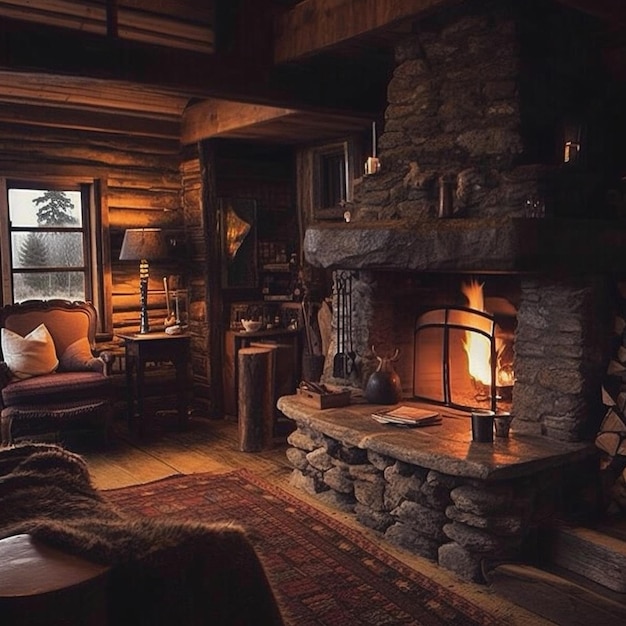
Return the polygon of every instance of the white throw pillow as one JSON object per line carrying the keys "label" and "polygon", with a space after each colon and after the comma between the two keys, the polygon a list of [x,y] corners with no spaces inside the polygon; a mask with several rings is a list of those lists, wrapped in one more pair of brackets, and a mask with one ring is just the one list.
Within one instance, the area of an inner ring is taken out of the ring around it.
{"label": "white throw pillow", "polygon": [[6,328],[1,328],[1,344],[3,357],[11,372],[16,378],[22,379],[54,372],[58,364],[54,342],[45,324],[41,324],[24,337]]}

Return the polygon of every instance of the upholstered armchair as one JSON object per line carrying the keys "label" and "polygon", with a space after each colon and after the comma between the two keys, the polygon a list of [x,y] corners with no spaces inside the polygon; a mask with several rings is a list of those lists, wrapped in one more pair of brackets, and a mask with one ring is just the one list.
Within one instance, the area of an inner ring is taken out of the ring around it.
{"label": "upholstered armchair", "polygon": [[52,434],[57,441],[68,430],[99,429],[106,444],[113,406],[113,392],[111,379],[108,375],[112,355],[105,353],[96,356],[94,350],[97,325],[97,312],[91,303],[56,299],[47,301],[32,300],[13,305],[8,305],[0,309],[0,328],[2,355],[0,366],[0,423],[3,446],[18,440],[49,438]]}

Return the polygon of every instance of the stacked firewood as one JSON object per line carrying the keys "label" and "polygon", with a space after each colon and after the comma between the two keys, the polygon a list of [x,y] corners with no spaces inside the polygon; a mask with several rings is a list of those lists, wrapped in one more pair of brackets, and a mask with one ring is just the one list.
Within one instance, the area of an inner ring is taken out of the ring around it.
{"label": "stacked firewood", "polygon": [[602,401],[607,409],[595,439],[595,444],[602,452],[603,483],[605,487],[606,511],[609,515],[626,512],[626,320],[620,315],[616,315],[614,327],[616,342],[614,355],[607,368],[607,376],[602,389]]}

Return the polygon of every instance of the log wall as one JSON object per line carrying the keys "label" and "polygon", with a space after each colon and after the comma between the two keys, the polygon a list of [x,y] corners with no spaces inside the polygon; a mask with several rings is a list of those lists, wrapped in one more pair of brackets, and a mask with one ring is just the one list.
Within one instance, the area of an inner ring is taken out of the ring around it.
{"label": "log wall", "polygon": [[[175,238],[181,239],[184,227],[179,166],[180,154],[178,136],[167,137],[150,134],[115,130],[115,115],[108,115],[105,129],[101,124],[101,116],[93,116],[93,126],[88,125],[88,116],[82,115],[82,128],[73,128],[43,123],[41,114],[36,120],[27,120],[23,114],[19,123],[0,123],[0,175],[10,178],[35,178],[39,176],[79,176],[101,180],[103,193],[103,223],[108,225],[108,240],[102,243],[110,251],[111,271],[104,281],[110,281],[106,294],[105,308],[110,319],[107,330],[110,336],[117,332],[139,330],[139,264],[118,261],[124,229],[135,227],[160,227]],[[163,276],[180,275],[184,269],[176,258],[166,263],[152,263],[150,270],[149,293],[150,325],[162,324],[166,313]],[[56,109],[50,109],[51,119],[58,120]],[[143,120],[142,128],[150,121]]]}
{"label": "log wall", "polygon": [[[295,242],[297,238],[296,213],[292,202],[290,150],[278,151],[278,155],[236,145],[227,148],[220,142],[217,154],[210,142],[181,149],[175,107],[169,113],[147,114],[132,125],[124,112],[90,112],[80,104],[80,128],[70,122],[73,118],[61,105],[48,107],[50,123],[40,110],[37,116],[29,117],[30,108],[22,110],[15,106],[17,123],[5,122],[0,114],[0,176],[25,178],[41,176],[78,176],[102,180],[103,193],[103,221],[109,228],[104,244],[110,252],[111,267],[105,307],[110,320],[107,329],[115,349],[114,333],[138,331],[140,313],[138,263],[118,261],[125,229],[141,227],[161,227],[176,245],[172,247],[172,258],[166,262],[151,262],[148,301],[150,326],[154,329],[163,324],[167,312],[162,278],[179,275],[185,288],[184,308],[192,338],[193,408],[203,415],[222,416],[221,352],[229,302],[240,299],[253,300],[261,298],[260,289],[223,290],[221,282],[219,233],[217,229],[217,196],[256,198],[258,205],[259,234],[264,239],[272,236]],[[161,384],[158,366],[153,377],[153,395],[170,394]],[[123,385],[122,370],[118,363],[119,385]]]}
{"label": "log wall", "polygon": [[[27,176],[81,175],[101,179],[106,191],[103,199],[104,219],[109,225],[109,243],[111,254],[111,292],[112,332],[136,330],[139,322],[138,269],[134,264],[119,262],[118,257],[125,229],[136,227],[160,227],[177,234],[182,229],[183,221],[180,198],[179,148],[177,139],[123,135],[91,129],[46,128],[39,123],[35,126],[24,124],[0,124],[0,172],[8,177]],[[177,266],[152,264],[150,275],[150,318],[156,323],[165,317],[165,302],[163,290],[163,276],[178,272]]]}

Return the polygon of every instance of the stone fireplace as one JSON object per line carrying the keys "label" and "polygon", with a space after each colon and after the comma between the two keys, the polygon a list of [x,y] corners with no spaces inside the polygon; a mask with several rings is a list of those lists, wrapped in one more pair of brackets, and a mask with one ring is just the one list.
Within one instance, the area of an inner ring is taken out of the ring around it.
{"label": "stone fireplace", "polygon": [[[433,559],[467,579],[480,580],[484,561],[512,558],[531,558],[533,533],[550,519],[591,515],[598,501],[588,493],[599,465],[592,442],[604,414],[601,389],[614,346],[613,316],[620,305],[617,288],[626,263],[623,253],[626,237],[617,220],[623,210],[612,192],[620,188],[609,130],[601,112],[610,82],[593,47],[588,19],[550,2],[464,2],[415,25],[414,34],[396,43],[396,68],[388,87],[388,105],[378,147],[381,170],[357,180],[347,223],[314,223],[306,229],[303,252],[313,266],[351,273],[351,324],[355,367],[345,379],[334,375],[331,359],[338,347],[332,339],[323,379],[360,390],[377,363],[371,346],[379,353],[401,351],[396,365],[405,398],[414,399],[416,384],[416,323],[425,310],[466,305],[462,285],[472,279],[482,284],[486,309],[512,333],[514,383],[508,405],[514,415],[514,439],[484,450],[467,439],[467,421],[452,420],[431,436],[417,432],[393,433],[367,420],[368,408],[314,412],[285,397],[278,406],[297,423],[288,455],[294,466],[294,483],[312,492],[326,494],[390,540]],[[345,327],[345,311],[334,307],[333,320]]]}
{"label": "stone fireplace", "polygon": [[399,372],[407,396],[413,395],[414,331],[417,314],[428,307],[467,304],[462,294],[462,284],[472,279],[483,283],[489,312],[515,317],[514,407],[518,430],[564,441],[580,441],[593,435],[602,416],[599,388],[609,357],[616,274],[624,267],[621,250],[624,237],[608,199],[611,186],[620,184],[606,163],[610,149],[596,99],[607,90],[599,59],[588,36],[591,25],[583,17],[555,3],[467,2],[420,23],[413,35],[396,44],[396,68],[389,85],[384,130],[378,141],[381,170],[357,180],[349,224],[316,224],[307,229],[304,242],[305,256],[312,265],[352,270],[353,339],[358,365],[349,382],[360,387],[376,364],[370,346],[390,351],[400,348]]}

